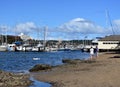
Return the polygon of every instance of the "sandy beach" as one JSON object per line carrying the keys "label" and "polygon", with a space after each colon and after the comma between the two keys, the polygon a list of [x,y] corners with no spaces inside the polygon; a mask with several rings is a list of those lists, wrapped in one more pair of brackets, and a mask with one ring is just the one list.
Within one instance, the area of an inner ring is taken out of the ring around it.
{"label": "sandy beach", "polygon": [[35,79],[46,82],[52,83],[53,87],[120,87],[120,58],[114,58],[114,56],[118,56],[119,54],[108,52],[104,53],[101,53],[97,59],[96,57],[96,60],[92,62],[79,63],[79,62],[75,64],[66,64],[59,66],[57,66],[48,71],[32,72],[31,74]]}

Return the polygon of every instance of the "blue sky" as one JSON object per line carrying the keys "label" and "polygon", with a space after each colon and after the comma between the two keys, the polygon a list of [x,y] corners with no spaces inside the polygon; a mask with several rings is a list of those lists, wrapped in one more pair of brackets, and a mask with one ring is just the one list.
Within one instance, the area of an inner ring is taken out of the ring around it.
{"label": "blue sky", "polygon": [[[120,26],[120,15],[119,6],[120,0],[0,0],[0,19],[1,33],[2,31],[2,27],[4,27],[8,28],[8,34],[15,34],[14,31],[18,32],[16,34],[23,33],[30,35],[35,38],[36,36],[36,34],[35,34],[38,28],[41,29],[41,34],[42,32],[43,34],[42,29],[44,26],[48,26],[48,39],[77,39],[84,38],[81,36],[86,36],[86,35],[92,38],[96,37],[96,35],[100,36],[101,35],[105,35],[105,32],[107,32],[107,34],[111,34],[111,30],[109,24],[106,23],[106,15],[105,11],[106,9],[109,10],[110,17],[112,22],[115,26],[115,28],[119,28]],[[120,35],[120,31],[116,33]],[[80,23],[76,22],[76,20],[81,22]],[[109,27],[106,31],[106,28],[105,27]],[[42,36],[39,37],[42,38]],[[94,30],[97,29],[99,30]]]}

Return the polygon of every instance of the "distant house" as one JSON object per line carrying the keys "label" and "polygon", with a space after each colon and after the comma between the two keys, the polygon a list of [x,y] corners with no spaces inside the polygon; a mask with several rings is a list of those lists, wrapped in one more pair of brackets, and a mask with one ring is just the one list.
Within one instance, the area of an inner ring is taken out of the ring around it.
{"label": "distant house", "polygon": [[120,49],[120,35],[109,35],[111,36],[107,36],[98,40],[98,48],[101,50],[116,50]]}
{"label": "distant house", "polygon": [[33,39],[31,37],[22,33],[19,35],[20,37],[23,41],[28,41],[26,40]]}

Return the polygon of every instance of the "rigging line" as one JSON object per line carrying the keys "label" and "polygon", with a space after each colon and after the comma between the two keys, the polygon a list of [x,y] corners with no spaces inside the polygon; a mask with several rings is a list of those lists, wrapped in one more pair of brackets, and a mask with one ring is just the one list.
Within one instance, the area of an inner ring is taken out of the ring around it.
{"label": "rigging line", "polygon": [[112,31],[113,35],[115,35],[115,34],[112,22],[111,21],[110,14],[109,16],[109,12],[110,11],[106,10],[107,17],[109,21]]}

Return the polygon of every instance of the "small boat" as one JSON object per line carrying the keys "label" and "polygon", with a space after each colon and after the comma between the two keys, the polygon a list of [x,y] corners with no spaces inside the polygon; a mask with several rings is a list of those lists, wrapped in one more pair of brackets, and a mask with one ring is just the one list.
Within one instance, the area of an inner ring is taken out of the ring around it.
{"label": "small boat", "polygon": [[0,51],[7,51],[7,45],[0,45]]}
{"label": "small boat", "polygon": [[16,45],[14,44],[8,44],[7,49],[9,51],[15,51],[15,49]]}

